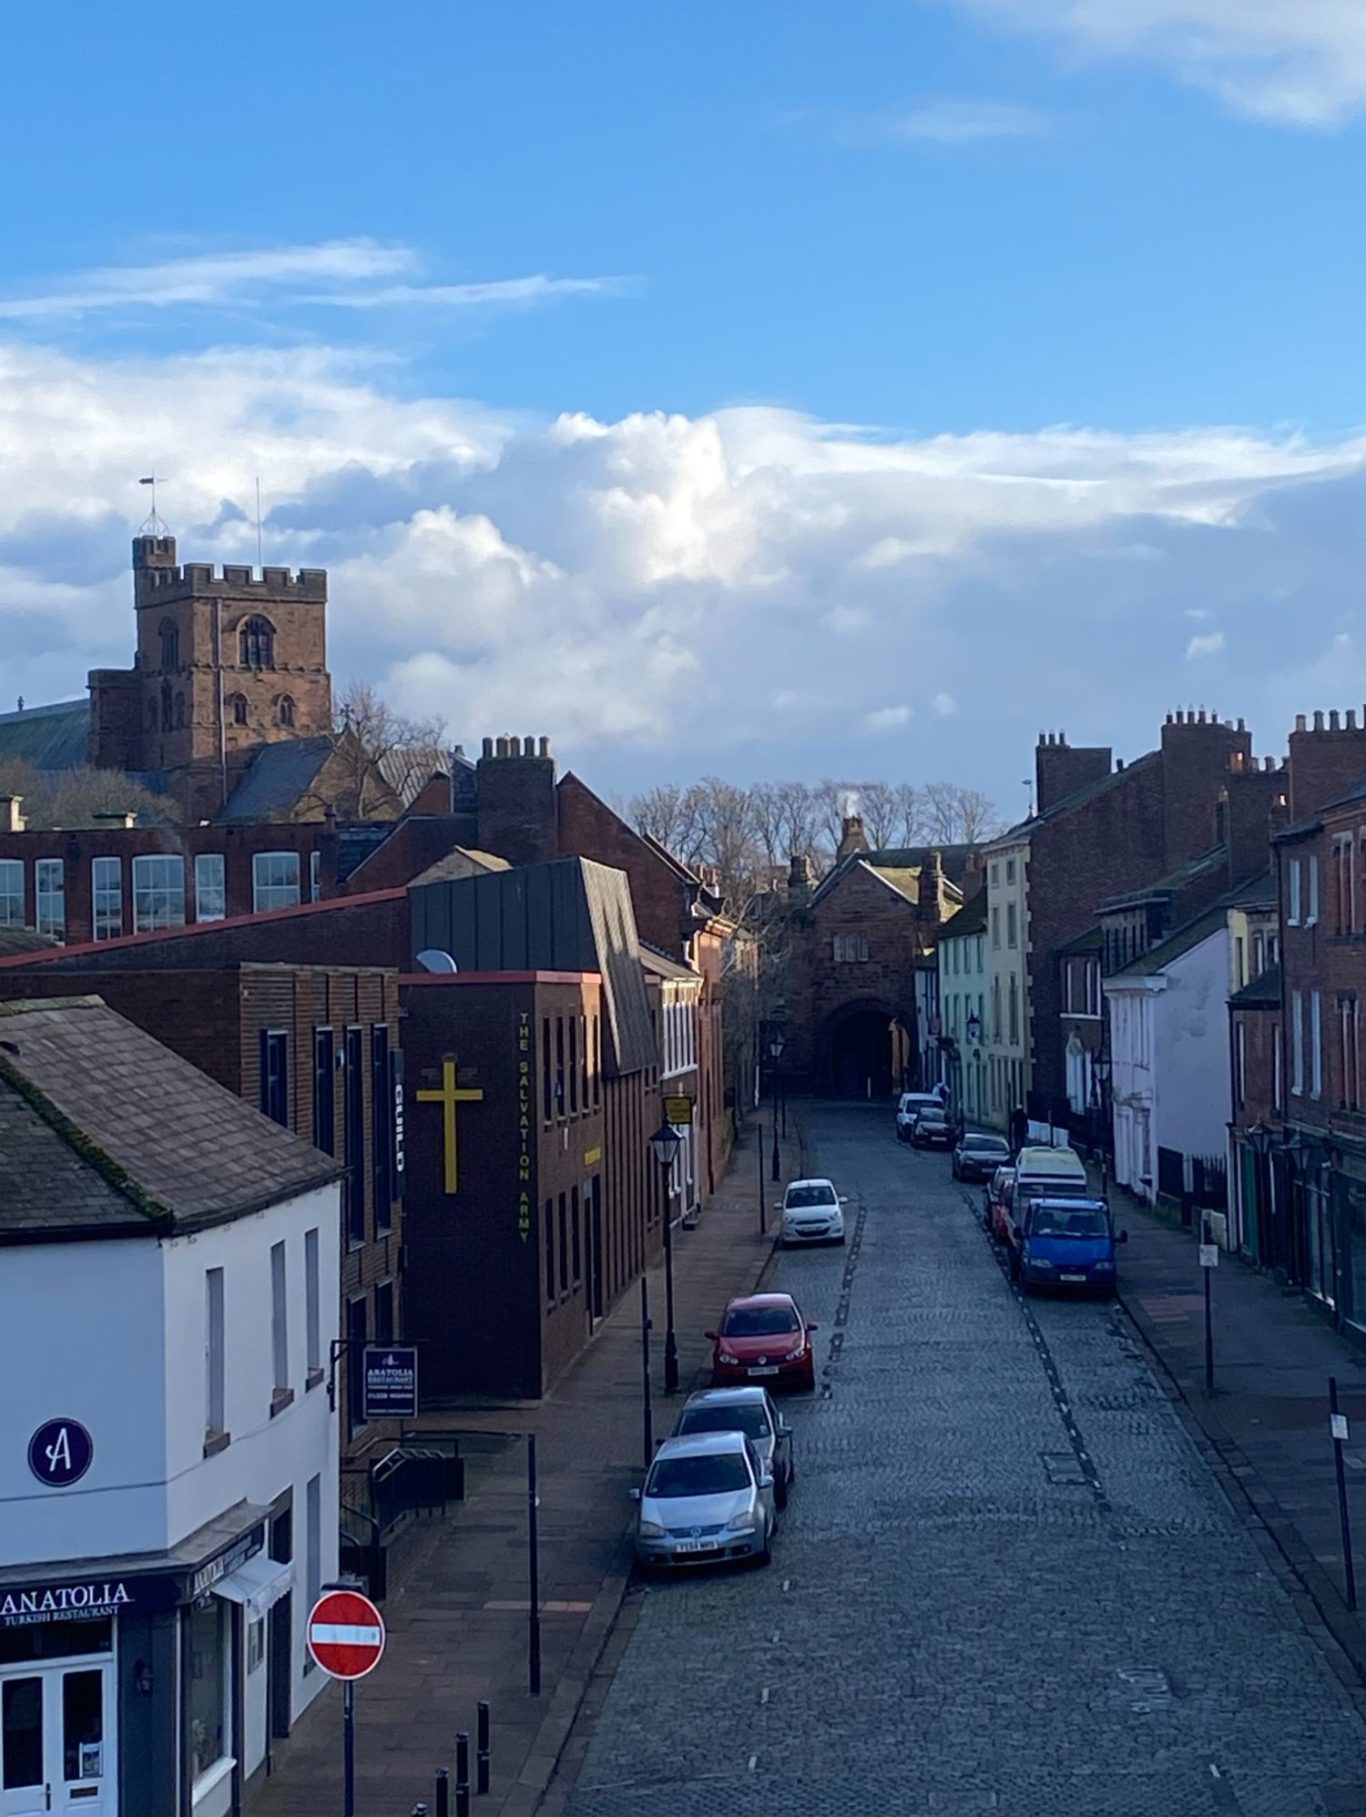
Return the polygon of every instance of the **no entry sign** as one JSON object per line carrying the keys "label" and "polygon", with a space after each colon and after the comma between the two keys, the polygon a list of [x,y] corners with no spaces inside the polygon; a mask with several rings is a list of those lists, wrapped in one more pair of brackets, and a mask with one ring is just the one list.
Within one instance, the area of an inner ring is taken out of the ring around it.
{"label": "no entry sign", "polygon": [[313,1608],[307,1623],[307,1643],[312,1656],[320,1668],[335,1678],[351,1681],[364,1677],[378,1664],[384,1650],[386,1636],[382,1616],[373,1603],[359,1592],[340,1590],[324,1594]]}

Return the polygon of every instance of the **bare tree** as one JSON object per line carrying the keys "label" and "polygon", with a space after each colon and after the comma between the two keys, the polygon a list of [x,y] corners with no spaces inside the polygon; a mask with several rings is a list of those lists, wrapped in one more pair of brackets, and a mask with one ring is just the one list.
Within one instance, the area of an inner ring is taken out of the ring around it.
{"label": "bare tree", "polygon": [[99,825],[104,817],[124,813],[134,814],[139,825],[148,826],[176,824],[183,818],[178,804],[168,796],[158,794],[122,771],[81,764],[62,771],[44,772],[16,759],[0,764],[0,794],[21,797],[26,824],[33,830],[90,828]]}
{"label": "bare tree", "polygon": [[895,786],[898,814],[898,832],[903,845],[911,847],[920,843],[924,816],[920,790],[912,784],[904,783]]}
{"label": "bare tree", "polygon": [[884,782],[866,782],[858,785],[859,811],[869,843],[875,849],[883,849],[891,845],[901,819],[901,810],[896,788]]}
{"label": "bare tree", "polygon": [[359,681],[351,683],[334,704],[333,744],[336,758],[333,785],[339,798],[332,803],[343,817],[359,820],[384,818],[402,804],[403,772],[415,767],[431,774],[448,766],[443,744],[445,729],[438,718],[421,719],[404,715],[383,699],[371,682]]}
{"label": "bare tree", "polygon": [[824,778],[813,792],[816,806],[817,824],[827,851],[833,855],[842,837],[843,825],[852,797],[856,797],[857,790],[848,783]]}
{"label": "bare tree", "polygon": [[921,790],[922,828],[926,840],[938,846],[956,843],[959,825],[959,791],[956,785],[946,782],[930,782]]}
{"label": "bare tree", "polygon": [[639,832],[655,840],[674,855],[688,863],[696,841],[696,806],[692,789],[684,789],[672,784],[663,784],[630,798],[625,805],[624,816]]}
{"label": "bare tree", "polygon": [[958,791],[958,828],[962,843],[975,844],[993,837],[1003,829],[1004,823],[994,803],[981,791],[961,786]]}

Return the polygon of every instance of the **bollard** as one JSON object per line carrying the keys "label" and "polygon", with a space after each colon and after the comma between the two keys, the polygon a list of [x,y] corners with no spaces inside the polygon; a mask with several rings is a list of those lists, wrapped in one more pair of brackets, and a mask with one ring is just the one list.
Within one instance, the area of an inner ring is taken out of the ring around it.
{"label": "bollard", "polygon": [[449,1777],[448,1770],[443,1767],[437,1771],[436,1780],[435,1817],[449,1817]]}
{"label": "bollard", "polygon": [[428,1817],[428,1808],[425,1803],[418,1802],[413,1808],[411,1817]]}
{"label": "bollard", "polygon": [[469,1817],[470,1805],[469,1758],[469,1738],[467,1734],[461,1733],[456,1736],[456,1774],[455,1803],[456,1817]]}
{"label": "bollard", "polygon": [[482,1700],[477,1707],[476,1794],[481,1795],[489,1793],[490,1783],[491,1738],[490,1733],[490,1705]]}

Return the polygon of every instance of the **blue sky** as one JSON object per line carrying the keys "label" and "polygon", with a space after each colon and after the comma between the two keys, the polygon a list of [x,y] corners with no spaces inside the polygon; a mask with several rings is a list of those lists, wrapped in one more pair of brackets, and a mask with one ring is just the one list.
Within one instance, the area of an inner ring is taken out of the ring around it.
{"label": "blue sky", "polygon": [[[126,536],[142,505],[132,481],[151,464],[172,474],[162,501],[188,555],[240,558],[252,479],[261,470],[274,555],[334,571],[334,668],[380,673],[396,696],[471,739],[520,710],[613,787],[669,773],[956,775],[1012,800],[1039,724],[1142,749],[1165,708],[1197,699],[1251,719],[1268,750],[1281,744],[1287,715],[1366,690],[1357,629],[1365,26],[1334,0],[819,0],[718,4],[248,4],[223,15],[153,2],[133,17],[87,3],[67,9],[61,40],[32,8],[6,20],[7,65],[35,76],[10,86],[1,122],[0,275],[0,448],[24,473],[0,512],[0,614],[10,617],[4,693],[69,694],[92,663],[127,660]],[[1298,624],[1293,662],[1277,644],[1287,606]]]}

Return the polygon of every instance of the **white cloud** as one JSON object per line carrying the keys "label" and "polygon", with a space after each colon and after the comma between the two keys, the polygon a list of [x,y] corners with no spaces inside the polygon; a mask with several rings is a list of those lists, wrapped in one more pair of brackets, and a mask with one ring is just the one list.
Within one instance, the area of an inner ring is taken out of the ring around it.
{"label": "white cloud", "polygon": [[1247,116],[1309,128],[1336,127],[1366,104],[1366,8],[1357,0],[957,0],[961,6],[1000,25],[1048,33],[1073,52],[1097,58],[1136,56],[1172,72],[1181,80],[1217,94],[1231,109]]}
{"label": "white cloud", "polygon": [[413,248],[356,238],[292,246],[187,255],[150,264],[103,267],[74,274],[61,281],[61,286],[26,295],[0,297],[0,319],[23,320],[77,318],[99,311],[217,306],[255,307],[269,300],[357,309],[413,305],[463,309],[530,306],[559,296],[591,294],[620,288],[624,280],[608,278],[555,278],[545,275],[471,283],[376,282],[415,276],[421,263]]}
{"label": "white cloud", "polygon": [[937,98],[901,110],[879,114],[848,124],[841,136],[878,142],[902,144],[927,143],[956,147],[980,141],[1044,136],[1054,131],[1054,123],[1048,115],[1034,108],[989,100]]}
{"label": "white cloud", "polygon": [[[187,560],[254,561],[253,476],[263,476],[267,560],[329,569],[330,659],[337,677],[377,676],[413,711],[437,711],[466,742],[510,725],[549,734],[607,785],[634,786],[645,773],[853,774],[869,730],[901,730],[907,777],[951,773],[1009,800],[1040,724],[1065,724],[1072,739],[1141,751],[1179,694],[1187,639],[1238,622],[1220,661],[1228,713],[1244,713],[1270,745],[1298,711],[1324,704],[1318,670],[1288,671],[1281,655],[1285,622],[1314,622],[1316,650],[1357,626],[1366,437],[1327,442],[1224,426],[1127,436],[1079,427],[896,439],[775,409],[735,408],[696,418],[642,411],[608,423],[577,413],[542,422],[415,391],[409,374],[324,350],[230,351],[123,362],[0,344],[0,693],[36,701],[80,693],[89,667],[127,663],[132,639],[127,540],[147,505],[136,478],[154,468],[171,476],[158,496]],[[967,737],[945,738],[959,701],[991,700]],[[918,715],[900,704],[923,677],[933,677]],[[1142,543],[1152,560],[1100,559]]]}
{"label": "white cloud", "polygon": [[1185,654],[1187,659],[1196,659],[1218,653],[1223,650],[1225,641],[1223,631],[1216,631],[1212,633],[1193,635],[1187,644]]}

